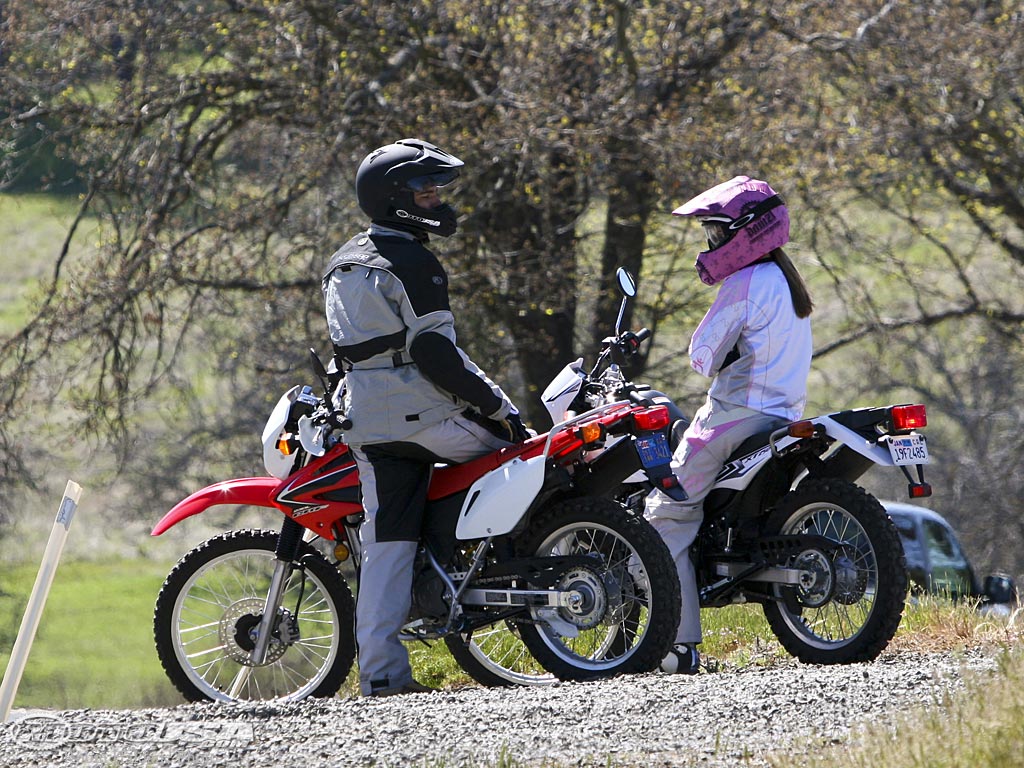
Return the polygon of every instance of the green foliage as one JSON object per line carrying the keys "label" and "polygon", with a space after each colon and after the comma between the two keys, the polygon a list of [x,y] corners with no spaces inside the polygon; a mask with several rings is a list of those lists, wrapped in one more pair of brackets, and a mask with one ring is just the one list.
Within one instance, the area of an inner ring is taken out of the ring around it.
{"label": "green foliage", "polygon": [[66,155],[66,149],[54,138],[60,127],[51,119],[44,119],[36,123],[23,127],[9,143],[0,145],[0,169],[8,168],[7,179],[0,175],[0,189],[15,192],[49,191],[64,194],[74,194],[83,191],[82,172],[76,163]]}

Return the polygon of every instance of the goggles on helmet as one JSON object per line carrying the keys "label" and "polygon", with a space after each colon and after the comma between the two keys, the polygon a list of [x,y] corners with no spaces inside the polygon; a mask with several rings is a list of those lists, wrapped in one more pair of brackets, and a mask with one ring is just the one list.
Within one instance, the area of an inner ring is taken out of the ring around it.
{"label": "goggles on helmet", "polygon": [[743,215],[735,219],[722,215],[714,215],[698,216],[698,221],[702,224],[710,250],[719,248],[731,240],[746,226],[753,221],[774,208],[784,205],[784,201],[780,195],[774,195],[763,200]]}
{"label": "goggles on helmet", "polygon": [[410,179],[406,182],[406,186],[414,192],[421,192],[432,187],[442,187],[448,185],[459,176],[458,170],[453,169],[415,177]]}
{"label": "goggles on helmet", "polygon": [[711,217],[700,217],[699,220],[703,228],[710,249],[715,249],[726,243],[735,233],[735,231],[729,231],[728,226],[730,219]]}

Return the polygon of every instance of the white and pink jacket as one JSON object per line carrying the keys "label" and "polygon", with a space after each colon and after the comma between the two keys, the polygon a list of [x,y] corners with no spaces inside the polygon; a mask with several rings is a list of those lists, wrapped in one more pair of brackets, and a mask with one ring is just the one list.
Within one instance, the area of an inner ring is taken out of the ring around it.
{"label": "white and pink jacket", "polygon": [[[744,407],[791,421],[801,418],[806,401],[806,383],[813,351],[810,318],[798,318],[793,309],[789,287],[780,268],[772,262],[763,262],[744,268],[724,279],[715,300],[692,336],[689,352],[693,369],[706,377],[713,378],[708,395],[720,402]],[[722,368],[728,356],[732,361]]]}

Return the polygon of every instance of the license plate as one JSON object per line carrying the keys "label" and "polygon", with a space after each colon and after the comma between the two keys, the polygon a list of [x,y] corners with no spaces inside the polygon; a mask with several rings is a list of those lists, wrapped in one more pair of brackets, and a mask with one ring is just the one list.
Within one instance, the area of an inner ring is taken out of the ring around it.
{"label": "license plate", "polygon": [[666,464],[671,461],[671,455],[665,435],[659,433],[636,438],[635,444],[642,463],[645,468]]}
{"label": "license plate", "polygon": [[904,465],[925,464],[929,463],[929,456],[926,441],[923,435],[908,435],[904,436],[893,436],[888,439],[888,445],[891,456],[896,465]]}

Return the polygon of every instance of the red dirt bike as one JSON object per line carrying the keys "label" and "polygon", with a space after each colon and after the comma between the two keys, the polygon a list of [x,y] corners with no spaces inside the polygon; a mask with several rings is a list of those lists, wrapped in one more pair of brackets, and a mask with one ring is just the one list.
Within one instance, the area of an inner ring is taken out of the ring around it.
{"label": "red dirt bike", "polygon": [[[435,468],[414,579],[411,614],[401,636],[405,640],[443,640],[462,669],[485,686],[535,682],[538,678],[584,680],[655,669],[669,649],[679,620],[679,584],[667,547],[645,520],[606,493],[639,470],[672,494],[676,487],[665,433],[670,419],[666,408],[617,401],[561,421],[546,433],[462,465]],[[354,597],[338,566],[349,561],[358,580],[361,510],[357,467],[343,438],[346,420],[332,396],[339,388],[313,353],[314,367],[324,389],[320,397],[309,386],[292,388],[280,399],[263,432],[265,465],[272,476],[229,480],[206,487],[178,503],[152,530],[157,536],[185,519],[217,505],[263,506],[284,515],[280,530],[236,530],[213,537],[186,554],[168,576],[155,603],[154,630],[158,656],[173,685],[190,701],[296,700],[334,695],[350,673],[354,660]]]}

